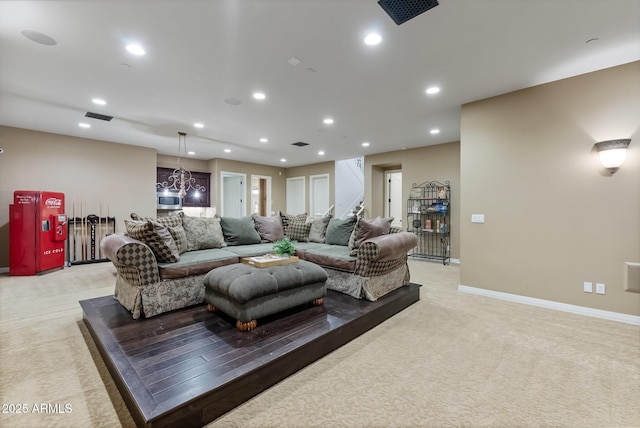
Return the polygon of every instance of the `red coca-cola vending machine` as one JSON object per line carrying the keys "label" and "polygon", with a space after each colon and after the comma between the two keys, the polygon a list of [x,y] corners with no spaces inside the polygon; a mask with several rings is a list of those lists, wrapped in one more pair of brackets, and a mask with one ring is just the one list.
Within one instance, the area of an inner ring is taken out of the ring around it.
{"label": "red coca-cola vending machine", "polygon": [[23,276],[39,274],[64,267],[65,259],[65,253],[64,248],[67,237],[67,217],[64,213],[64,194],[59,192],[39,191],[14,191],[14,203],[10,205],[10,226],[9,230],[10,238],[10,276]]}

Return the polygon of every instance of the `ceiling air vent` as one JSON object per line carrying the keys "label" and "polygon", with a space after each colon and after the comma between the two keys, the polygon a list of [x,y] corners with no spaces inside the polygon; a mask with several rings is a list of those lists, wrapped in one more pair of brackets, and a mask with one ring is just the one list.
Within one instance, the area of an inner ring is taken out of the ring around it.
{"label": "ceiling air vent", "polygon": [[393,20],[398,25],[399,25],[431,9],[439,4],[437,0],[381,0],[377,2]]}
{"label": "ceiling air vent", "polygon": [[87,117],[102,120],[106,121],[110,121],[114,118],[112,116],[104,115],[96,113],[91,112],[87,112],[85,115],[85,117]]}
{"label": "ceiling air vent", "polygon": [[292,143],[292,145],[300,147],[303,147],[309,145],[309,144],[304,142],[298,141],[299,142]]}

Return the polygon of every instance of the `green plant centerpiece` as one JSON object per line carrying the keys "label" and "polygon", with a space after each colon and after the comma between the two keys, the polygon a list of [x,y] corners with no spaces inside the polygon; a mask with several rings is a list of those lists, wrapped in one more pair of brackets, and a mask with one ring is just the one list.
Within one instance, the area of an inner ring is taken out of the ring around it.
{"label": "green plant centerpiece", "polygon": [[295,245],[296,241],[292,241],[289,237],[284,237],[284,238],[273,243],[273,254],[280,256],[284,256],[288,257],[293,255],[295,252]]}

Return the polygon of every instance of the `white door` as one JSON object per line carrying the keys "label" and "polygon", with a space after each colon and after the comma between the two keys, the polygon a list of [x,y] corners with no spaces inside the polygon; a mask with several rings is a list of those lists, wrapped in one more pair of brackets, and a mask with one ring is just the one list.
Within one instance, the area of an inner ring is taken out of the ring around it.
{"label": "white door", "polygon": [[246,215],[245,203],[246,185],[246,175],[244,174],[225,172],[221,172],[221,179],[222,183],[221,190],[221,216],[238,218]]}
{"label": "white door", "polygon": [[385,174],[385,216],[395,218],[391,226],[402,227],[403,206],[402,193],[402,171],[387,171]]}
{"label": "white door", "polygon": [[289,214],[301,214],[305,212],[305,177],[294,177],[286,179],[286,212]]}
{"label": "white door", "polygon": [[318,216],[324,214],[329,209],[330,205],[329,187],[330,183],[329,174],[310,175],[310,215]]}

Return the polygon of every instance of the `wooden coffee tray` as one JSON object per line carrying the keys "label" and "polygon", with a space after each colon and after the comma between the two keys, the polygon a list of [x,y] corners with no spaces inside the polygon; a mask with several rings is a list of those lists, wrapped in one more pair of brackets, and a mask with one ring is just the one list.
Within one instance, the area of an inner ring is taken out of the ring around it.
{"label": "wooden coffee tray", "polygon": [[248,264],[260,268],[275,266],[298,262],[300,259],[296,256],[285,257],[269,256],[258,256],[254,257],[250,257],[241,259],[243,263]]}

